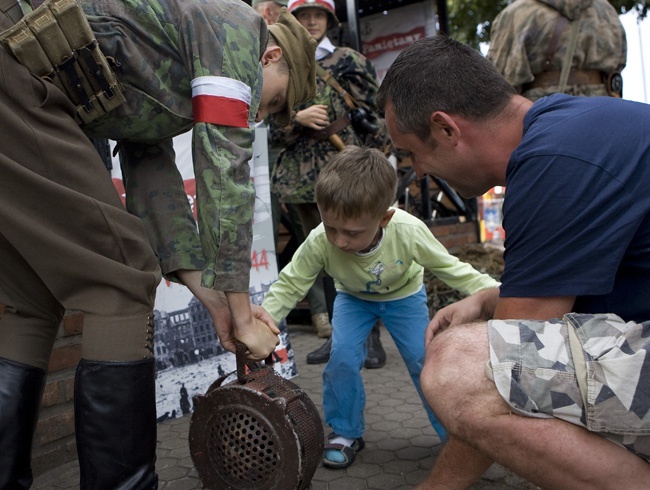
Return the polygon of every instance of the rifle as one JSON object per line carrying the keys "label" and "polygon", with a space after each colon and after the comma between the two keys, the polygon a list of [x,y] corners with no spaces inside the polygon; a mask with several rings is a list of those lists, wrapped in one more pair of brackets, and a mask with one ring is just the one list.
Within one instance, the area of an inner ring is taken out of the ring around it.
{"label": "rifle", "polygon": [[[319,65],[316,66],[317,73],[319,77],[337,91],[337,92],[344,100],[350,109],[345,118],[341,118],[322,130],[326,134],[329,141],[340,151],[345,147],[344,142],[336,133],[348,125],[352,125],[355,132],[360,135],[369,134],[373,134],[377,132],[377,128],[370,123],[368,119],[368,112],[363,108],[359,104],[338,82],[331,74],[327,72]],[[334,131],[328,131],[329,128]]]}

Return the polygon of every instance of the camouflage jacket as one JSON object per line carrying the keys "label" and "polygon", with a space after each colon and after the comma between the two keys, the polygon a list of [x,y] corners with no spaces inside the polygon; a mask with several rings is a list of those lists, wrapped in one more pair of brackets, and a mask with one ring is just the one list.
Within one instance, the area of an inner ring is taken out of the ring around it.
{"label": "camouflage jacket", "polygon": [[[315,183],[322,169],[337,150],[329,140],[318,140],[310,137],[308,128],[300,125],[292,118],[290,124],[283,128],[271,123],[270,128],[271,145],[285,145],[272,171],[272,190],[279,195],[282,202],[291,203],[315,203]],[[352,126],[348,126],[337,133],[345,144],[368,146],[383,147],[387,138],[384,121],[379,116],[374,100],[378,90],[377,75],[373,64],[357,51],[344,47],[337,47],[333,53],[317,62],[368,112],[370,123],[378,130],[374,135],[358,134],[354,131]],[[298,107],[293,114],[314,104],[323,104],[328,106],[328,115],[331,123],[349,112],[349,107],[342,96],[333,87],[317,76],[317,96],[309,103]]]}
{"label": "camouflage jacket", "polygon": [[[559,18],[564,15],[569,21],[580,18],[580,28],[571,68],[583,70],[597,70],[608,73],[622,70],[626,63],[627,44],[624,30],[615,10],[607,0],[516,0],[497,15],[491,27],[491,39],[488,57],[510,84],[525,96],[533,100],[559,91],[557,86],[526,90],[525,84],[532,82],[536,76],[545,70],[543,64]],[[548,71],[561,71],[571,33],[571,26],[567,23],[560,37]],[[569,86],[565,92],[574,95],[608,95],[604,84],[597,85]]]}
{"label": "camouflage jacket", "polygon": [[[169,279],[176,279],[173,273],[179,269],[203,270],[203,286],[221,290],[248,291],[254,196],[248,161],[252,157],[253,129],[194,121],[191,81],[202,76],[224,77],[242,82],[252,90],[248,123],[253,122],[261,96],[262,73],[259,61],[268,37],[267,28],[261,16],[239,0],[80,0],[81,4],[104,54],[118,62],[117,75],[126,90],[127,103],[83,128],[92,137],[119,140],[128,210],[143,219],[164,273]],[[194,129],[192,156],[197,190],[198,232],[175,160],[172,144],[172,136]]]}

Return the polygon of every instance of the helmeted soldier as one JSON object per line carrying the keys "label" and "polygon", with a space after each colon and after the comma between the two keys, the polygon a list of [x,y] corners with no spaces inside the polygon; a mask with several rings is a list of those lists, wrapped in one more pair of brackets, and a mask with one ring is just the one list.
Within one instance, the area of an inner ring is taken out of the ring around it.
{"label": "helmeted soldier", "polygon": [[[298,212],[305,236],[321,222],[315,199],[315,184],[319,174],[331,157],[346,145],[383,147],[386,143],[386,133],[383,120],[379,117],[374,100],[379,86],[374,65],[360,53],[350,48],[334,46],[327,35],[327,31],[339,25],[333,0],[289,0],[288,9],[318,42],[316,57],[319,66],[317,70],[317,96],[311,101],[296,108],[288,125],[271,124],[271,143],[284,146],[272,172],[272,190],[279,195],[280,201],[294,207]],[[374,368],[381,367],[385,362],[385,353],[379,339],[379,328],[375,327],[369,342],[369,354],[365,367]],[[328,361],[331,341],[327,340],[324,345],[308,355],[307,363],[323,363]]]}
{"label": "helmeted soldier", "polygon": [[335,86],[327,82],[321,73],[317,74],[317,96],[311,101],[296,108],[288,126],[272,125],[272,139],[287,146],[278,159],[272,178],[273,189],[278,192],[283,202],[298,204],[303,222],[310,232],[320,221],[314,195],[315,182],[321,169],[338,149],[329,137],[335,135],[345,144],[362,145],[366,143],[381,147],[386,139],[383,121],[379,118],[374,101],[378,85],[376,71],[372,63],[360,53],[348,47],[335,47],[327,36],[327,30],[339,26],[333,0],[291,0],[288,5],[289,12],[293,13],[319,43],[316,52],[316,60],[328,77],[343,88],[366,113],[367,121],[375,130],[371,133],[354,127],[349,116],[351,107]]}
{"label": "helmeted soldier", "polygon": [[[624,29],[615,10],[607,0],[516,0],[497,15],[492,25],[490,46],[488,57],[511,85],[522,95],[532,100],[558,92],[587,96],[608,95],[622,97],[622,79],[620,74],[626,63],[627,44]],[[566,71],[565,80],[561,78],[563,67]]]}
{"label": "helmeted soldier", "polygon": [[[124,488],[151,489],[158,487],[155,470],[156,424],[153,352],[153,303],[161,274],[187,285],[209,310],[223,346],[232,349],[235,338],[247,345],[250,359],[266,358],[278,342],[276,326],[252,307],[248,296],[254,195],[248,163],[252,153],[253,123],[270,113],[287,122],[291,107],[314,96],[314,41],[288,11],[268,30],[262,18],[241,0],[162,0],[88,1],[50,0],[32,12],[21,12],[11,1],[0,3],[0,114],[3,142],[0,152],[0,332],[0,488],[27,488],[31,485],[30,449],[53,344],[65,310],[83,312],[83,342],[75,380],[75,423],[82,489]],[[193,129],[193,165],[197,184],[198,230],[174,158],[171,137]],[[130,214],[126,212],[89,137],[118,139]],[[89,34],[90,43],[77,44],[79,33]]]}

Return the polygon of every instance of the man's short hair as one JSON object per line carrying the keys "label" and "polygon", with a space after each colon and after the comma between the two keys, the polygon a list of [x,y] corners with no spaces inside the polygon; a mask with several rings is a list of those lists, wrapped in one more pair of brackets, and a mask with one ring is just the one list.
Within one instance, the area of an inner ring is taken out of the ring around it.
{"label": "man's short hair", "polygon": [[373,148],[367,148],[350,145],[332,157],[318,177],[316,184],[316,201],[321,211],[330,211],[340,218],[381,217],[395,201],[397,181],[396,171],[381,151]]}
{"label": "man's short hair", "polygon": [[511,100],[514,90],[489,61],[473,48],[443,35],[438,35],[416,41],[400,53],[387,72],[380,86],[377,99],[378,106],[383,113],[388,102],[392,103],[398,128],[403,133],[416,134],[421,140],[426,141],[429,135],[429,118],[432,113],[438,111],[461,116],[471,120],[482,121],[497,115]]}

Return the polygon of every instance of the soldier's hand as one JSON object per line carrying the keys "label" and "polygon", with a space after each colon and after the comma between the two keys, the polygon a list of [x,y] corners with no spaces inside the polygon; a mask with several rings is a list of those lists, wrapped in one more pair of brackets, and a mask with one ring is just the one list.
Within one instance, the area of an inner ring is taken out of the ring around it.
{"label": "soldier's hand", "polygon": [[258,360],[265,359],[275,348],[279,341],[279,330],[270,316],[262,307],[251,305],[249,294],[245,292],[223,292],[201,287],[201,271],[179,270],[177,274],[181,280],[203,304],[211,316],[215,330],[224,349],[232,352],[236,350],[235,341],[238,340],[247,345],[248,349],[246,356],[249,360]]}
{"label": "soldier's hand", "polygon": [[276,333],[265,323],[257,318],[254,318],[252,324],[237,330],[236,335],[237,340],[241,342],[247,346],[246,358],[250,360],[262,360],[267,358],[274,350],[279,343],[279,339]]}
{"label": "soldier's hand", "polygon": [[295,120],[298,124],[316,130],[321,130],[329,124],[329,119],[327,113],[327,105],[316,104],[296,113]]}
{"label": "soldier's hand", "polygon": [[275,348],[279,343],[279,331],[271,318],[263,308],[251,305],[248,293],[242,292],[226,292],[232,320],[232,329],[227,336],[228,345],[224,345],[224,341],[220,334],[222,345],[230,351],[230,343],[234,337],[247,346],[246,358],[250,360],[261,360],[266,358]]}

